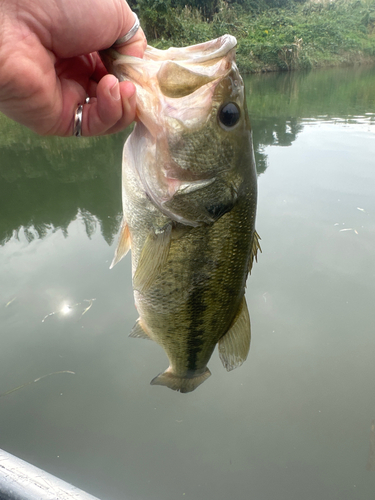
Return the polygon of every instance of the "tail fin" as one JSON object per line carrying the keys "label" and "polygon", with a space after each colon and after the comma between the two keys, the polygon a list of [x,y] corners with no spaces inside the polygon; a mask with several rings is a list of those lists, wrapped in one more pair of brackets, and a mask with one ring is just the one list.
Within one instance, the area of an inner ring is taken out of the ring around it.
{"label": "tail fin", "polygon": [[207,367],[204,372],[192,377],[182,377],[175,375],[172,371],[170,367],[166,371],[160,374],[151,381],[151,385],[160,385],[168,387],[173,390],[180,391],[181,393],[185,393],[190,392],[194,390],[208,378],[211,374],[210,370]]}

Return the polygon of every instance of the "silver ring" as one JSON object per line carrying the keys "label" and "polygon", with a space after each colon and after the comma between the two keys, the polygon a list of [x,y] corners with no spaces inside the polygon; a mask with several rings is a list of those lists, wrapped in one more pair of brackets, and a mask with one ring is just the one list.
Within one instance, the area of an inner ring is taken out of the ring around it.
{"label": "silver ring", "polygon": [[134,36],[140,27],[140,23],[137,15],[133,12],[135,19],[135,21],[131,29],[122,37],[116,40],[112,47],[116,47],[124,45]]}
{"label": "silver ring", "polygon": [[83,109],[83,105],[79,105],[76,110],[75,113],[74,120],[74,124],[73,135],[76,137],[81,137],[82,135],[82,121]]}

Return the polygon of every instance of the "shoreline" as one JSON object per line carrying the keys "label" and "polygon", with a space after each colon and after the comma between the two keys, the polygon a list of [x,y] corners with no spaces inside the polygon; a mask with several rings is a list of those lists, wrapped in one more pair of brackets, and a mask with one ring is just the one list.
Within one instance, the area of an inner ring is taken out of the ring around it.
{"label": "shoreline", "polygon": [[213,16],[212,21],[204,20],[200,12],[186,7],[180,10],[172,8],[160,17],[158,25],[152,24],[147,17],[147,11],[138,12],[150,45],[163,49],[173,46],[182,47],[192,45],[216,38],[226,33],[234,35],[238,41],[236,58],[241,74],[245,74],[358,65],[375,63],[375,0],[336,0],[330,3],[308,1],[302,4],[291,0],[282,8],[274,8],[264,7],[255,12],[233,3],[223,5],[219,12]]}
{"label": "shoreline", "polygon": [[310,71],[324,69],[334,68],[338,68],[368,66],[375,66],[375,57],[366,57],[368,58],[363,58],[359,61],[354,61],[349,59],[340,61],[327,61],[311,67],[309,68],[301,68],[283,69],[279,67],[275,66],[266,66],[252,69],[251,71],[246,71],[245,69],[241,69],[241,65],[237,62],[241,75],[261,74],[274,73],[284,73],[294,71]]}

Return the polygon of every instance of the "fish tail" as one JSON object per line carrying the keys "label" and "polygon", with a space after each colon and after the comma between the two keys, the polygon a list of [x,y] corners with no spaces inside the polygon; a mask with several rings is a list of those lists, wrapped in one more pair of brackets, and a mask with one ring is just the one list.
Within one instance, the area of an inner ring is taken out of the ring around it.
{"label": "fish tail", "polygon": [[150,385],[160,385],[168,387],[173,390],[180,391],[178,392],[185,393],[190,392],[194,390],[208,378],[211,374],[210,370],[207,367],[204,372],[192,377],[185,376],[185,377],[176,375],[171,368],[169,368],[160,374],[151,381]]}

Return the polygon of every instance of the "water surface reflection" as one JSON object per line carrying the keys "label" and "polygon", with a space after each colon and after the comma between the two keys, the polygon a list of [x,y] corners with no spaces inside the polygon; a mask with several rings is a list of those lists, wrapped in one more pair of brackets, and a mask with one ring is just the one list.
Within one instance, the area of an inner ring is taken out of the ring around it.
{"label": "water surface reflection", "polygon": [[[107,137],[77,140],[54,138],[41,138],[0,116],[1,147],[0,192],[0,244],[4,244],[22,228],[29,242],[35,237],[43,237],[49,229],[61,229],[65,236],[70,222],[78,218],[82,220],[90,237],[98,224],[105,240],[111,245],[118,230],[121,211],[120,175],[119,164],[126,133]],[[291,146],[306,124],[338,123],[372,125],[375,119],[374,67],[358,67],[302,73],[298,72],[260,75],[246,78],[248,108],[252,122],[258,174],[264,172],[267,167],[266,145]]]}
{"label": "water surface reflection", "polygon": [[[248,283],[247,298],[252,316],[253,339],[247,364],[228,374],[214,355],[209,369],[216,374],[191,395],[181,395],[145,384],[165,361],[163,353],[153,344],[126,337],[137,317],[133,303],[129,258],[109,272],[121,203],[119,168],[123,136],[83,141],[36,138],[24,130],[1,119],[0,248],[0,394],[45,375],[60,371],[75,372],[47,377],[0,398],[0,447],[33,463],[98,496],[109,500],[194,498],[200,500],[252,497],[257,500],[371,499],[375,490],[375,476],[371,466],[373,437],[370,424],[375,417],[374,308],[375,243],[374,158],[375,70],[370,68],[348,69],[301,74],[255,76],[247,79],[248,99],[260,169],[267,172],[259,177],[258,230],[261,236],[263,252]],[[68,305],[73,314],[50,314]]]}
{"label": "water surface reflection", "polygon": [[85,139],[78,141],[73,139],[41,138],[0,116],[1,141],[0,198],[0,244],[4,244],[22,227],[29,242],[35,237],[43,238],[49,229],[60,230],[66,235],[69,224],[78,217],[84,222],[89,238],[93,232],[97,222],[105,240],[110,244],[118,230],[118,216],[121,210],[121,194],[119,190],[121,153],[125,134],[100,138]]}
{"label": "water surface reflection", "polygon": [[262,173],[267,167],[267,158],[264,147],[270,145],[289,146],[294,142],[306,123],[357,123],[374,124],[375,117],[374,67],[351,67],[311,72],[293,72],[273,74],[265,74],[245,79],[248,95],[248,105],[253,127],[254,139],[258,172]]}

